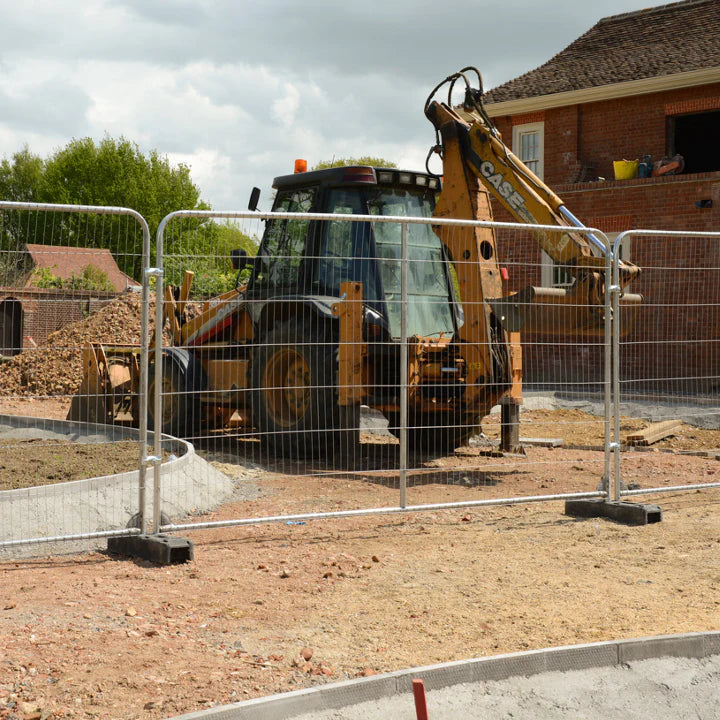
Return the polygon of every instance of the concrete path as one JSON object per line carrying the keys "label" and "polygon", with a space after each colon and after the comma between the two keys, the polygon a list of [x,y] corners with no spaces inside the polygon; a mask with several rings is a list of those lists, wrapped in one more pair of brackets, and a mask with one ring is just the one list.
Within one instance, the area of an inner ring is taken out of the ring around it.
{"label": "concrete path", "polygon": [[416,720],[411,684],[414,678],[423,679],[427,692],[428,720],[532,718],[536,720],[663,720],[667,718],[710,720],[720,719],[720,631],[573,646],[470,660],[414,669],[253,700],[181,716],[177,720]]}

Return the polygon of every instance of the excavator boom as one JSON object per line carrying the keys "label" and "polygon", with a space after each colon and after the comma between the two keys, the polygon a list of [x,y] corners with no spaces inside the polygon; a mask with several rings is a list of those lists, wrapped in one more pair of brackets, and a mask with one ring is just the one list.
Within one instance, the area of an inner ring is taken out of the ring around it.
{"label": "excavator boom", "polygon": [[[527,288],[516,296],[489,301],[507,329],[528,329],[551,332],[603,332],[606,254],[611,252],[603,240],[591,231],[577,232],[583,225],[565,206],[562,200],[506,146],[482,105],[482,89],[473,89],[467,76],[468,71],[476,73],[481,87],[482,83],[479,70],[466,68],[449,77],[434,89],[426,103],[425,113],[436,129],[437,143],[431,150],[441,156],[446,177],[450,166],[453,177],[463,174],[467,179],[465,185],[446,181],[436,214],[482,220],[483,214],[457,212],[465,198],[474,194],[467,184],[476,181],[519,222],[535,225],[554,226],[557,230],[532,230],[537,243],[555,262],[565,267],[575,279],[571,289]],[[620,286],[624,289],[637,275],[640,269],[629,263],[620,263]],[[465,82],[465,99],[461,106],[451,107],[452,90],[458,81]],[[440,102],[432,98],[446,83],[449,87],[448,102]],[[642,300],[639,296],[624,293],[624,304],[637,304]],[[522,309],[528,303],[536,303],[532,309]],[[460,163],[462,171],[453,170]]]}

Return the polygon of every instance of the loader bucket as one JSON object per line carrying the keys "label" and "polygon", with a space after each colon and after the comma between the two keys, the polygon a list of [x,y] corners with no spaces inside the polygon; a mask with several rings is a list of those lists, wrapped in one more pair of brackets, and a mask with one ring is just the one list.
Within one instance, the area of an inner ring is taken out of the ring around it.
{"label": "loader bucket", "polygon": [[102,347],[98,345],[87,345],[83,350],[83,378],[78,392],[73,396],[68,414],[66,419],[72,421],[106,424],[111,424],[113,420],[113,404],[110,378],[107,367],[107,361]]}
{"label": "loader bucket", "polygon": [[66,419],[72,421],[102,424],[112,424],[113,416],[111,405],[106,396],[99,394],[89,394],[84,392],[82,387],[78,394],[74,395]]}

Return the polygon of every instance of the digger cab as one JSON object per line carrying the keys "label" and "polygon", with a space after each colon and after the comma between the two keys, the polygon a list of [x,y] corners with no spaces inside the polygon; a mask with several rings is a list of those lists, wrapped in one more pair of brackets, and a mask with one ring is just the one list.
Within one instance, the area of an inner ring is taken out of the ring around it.
{"label": "digger cab", "polygon": [[[394,341],[400,338],[401,306],[400,267],[402,228],[400,223],[371,222],[373,217],[431,218],[441,186],[440,179],[429,174],[363,166],[353,166],[297,173],[275,178],[273,212],[298,213],[298,218],[268,220],[247,292],[247,300],[266,301],[272,298],[313,302],[322,307],[341,295],[341,283],[348,281],[361,282],[364,305],[369,311],[367,317],[378,335]],[[454,295],[450,265],[441,241],[428,224],[408,224],[408,336],[453,336],[461,316]],[[302,217],[302,213],[327,213],[368,217],[368,221],[323,221]]]}

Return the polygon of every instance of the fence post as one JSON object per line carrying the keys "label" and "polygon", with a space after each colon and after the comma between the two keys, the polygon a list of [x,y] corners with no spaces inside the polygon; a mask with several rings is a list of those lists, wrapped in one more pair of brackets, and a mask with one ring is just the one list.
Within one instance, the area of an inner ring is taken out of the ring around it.
{"label": "fence post", "polygon": [[400,455],[399,464],[400,486],[400,507],[407,507],[407,477],[408,455],[407,437],[408,417],[408,348],[407,325],[408,301],[408,224],[404,222],[401,226],[401,344],[400,371]]}
{"label": "fence post", "polygon": [[620,370],[620,331],[621,327],[620,306],[620,293],[621,289],[619,283],[620,246],[626,233],[621,233],[615,240],[613,247],[613,274],[611,290],[613,322],[612,343],[613,370],[612,375],[613,416],[614,422],[612,447],[614,454],[614,489],[613,500],[617,502],[621,499],[622,484],[620,454],[620,384],[619,380]]}
{"label": "fence post", "polygon": [[611,422],[613,410],[612,395],[613,361],[613,334],[617,319],[613,302],[615,295],[613,291],[614,287],[611,282],[615,265],[615,256],[610,249],[608,239],[604,237],[606,242],[605,257],[605,283],[608,290],[605,294],[604,345],[604,466],[603,488],[606,494],[606,502],[611,500],[611,453],[613,446],[611,435]]}
{"label": "fence post", "polygon": [[143,276],[141,302],[141,343],[140,366],[140,383],[138,403],[140,417],[138,421],[139,437],[139,486],[138,509],[138,526],[143,533],[146,526],[146,474],[148,462],[147,451],[147,405],[149,354],[149,283],[148,269],[150,254],[150,233],[149,228],[146,223],[142,225],[143,235]]}
{"label": "fence post", "polygon": [[155,426],[154,431],[154,448],[153,452],[155,457],[152,534],[159,534],[161,525],[161,469],[162,447],[162,422],[163,412],[162,408],[163,362],[163,304],[164,300],[163,291],[163,278],[164,232],[167,224],[172,216],[172,214],[162,219],[158,227],[156,235],[156,266],[153,270],[156,278],[156,290],[154,360],[155,364],[154,407]]}

